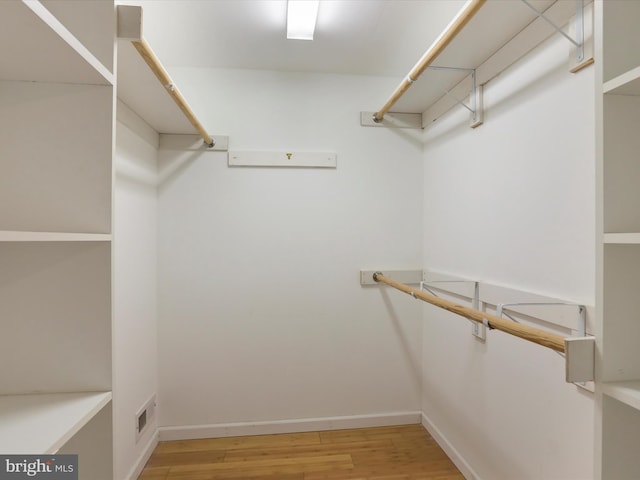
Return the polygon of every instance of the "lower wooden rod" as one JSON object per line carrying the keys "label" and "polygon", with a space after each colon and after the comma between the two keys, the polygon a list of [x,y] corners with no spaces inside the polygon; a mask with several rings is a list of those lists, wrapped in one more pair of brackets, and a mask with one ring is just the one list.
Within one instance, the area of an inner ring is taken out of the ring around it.
{"label": "lower wooden rod", "polygon": [[413,288],[387,277],[381,273],[375,273],[372,278],[377,282],[385,284],[435,306],[439,307],[473,321],[480,323],[486,323],[489,328],[496,329],[523,339],[546,347],[559,352],[565,352],[565,340],[562,336],[529,326],[521,324],[484,312],[460,305]]}
{"label": "lower wooden rod", "polygon": [[213,138],[209,135],[187,102],[173,82],[168,73],[164,68],[151,48],[144,38],[137,41],[132,41],[133,45],[158,79],[170,95],[186,117],[203,139],[204,143],[211,149],[215,144]]}

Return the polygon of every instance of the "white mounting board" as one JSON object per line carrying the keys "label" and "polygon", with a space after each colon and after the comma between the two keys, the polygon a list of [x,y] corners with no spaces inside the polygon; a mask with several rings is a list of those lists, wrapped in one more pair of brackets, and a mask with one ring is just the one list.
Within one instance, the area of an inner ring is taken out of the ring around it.
{"label": "white mounting board", "polygon": [[275,151],[234,151],[229,153],[228,166],[234,166],[257,167],[294,167],[337,168],[337,155],[334,153],[321,152]]}

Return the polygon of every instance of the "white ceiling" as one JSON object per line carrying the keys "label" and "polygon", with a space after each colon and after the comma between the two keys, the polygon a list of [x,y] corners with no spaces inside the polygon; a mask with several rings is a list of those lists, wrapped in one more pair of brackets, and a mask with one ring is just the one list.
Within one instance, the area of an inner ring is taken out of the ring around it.
{"label": "white ceiling", "polygon": [[321,0],[314,41],[286,40],[286,0],[153,0],[131,1],[127,0],[119,3],[143,5],[144,35],[162,62],[168,67],[179,66],[225,68],[241,68],[332,73],[403,76],[408,72],[464,4],[465,0]]}

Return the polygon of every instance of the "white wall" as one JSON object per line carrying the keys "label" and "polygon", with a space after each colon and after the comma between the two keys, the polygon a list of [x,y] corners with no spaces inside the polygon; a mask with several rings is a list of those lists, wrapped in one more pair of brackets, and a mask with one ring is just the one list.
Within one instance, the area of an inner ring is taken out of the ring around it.
{"label": "white wall", "polygon": [[359,126],[359,111],[376,109],[393,89],[399,79],[254,71],[176,69],[171,72],[187,98],[199,99],[193,107],[213,134],[229,134],[231,150],[330,151],[338,153],[338,169],[227,168],[225,153],[160,151],[159,224],[159,329],[161,426],[185,426],[381,414],[420,411],[421,308],[415,303],[381,294],[379,288],[360,288],[358,270],[364,267],[416,267],[421,264],[422,143],[405,139],[404,133]]}
{"label": "white wall", "polygon": [[138,411],[157,391],[157,309],[156,286],[156,228],[157,134],[120,103],[118,107],[118,117],[115,165],[114,214],[114,320],[113,329],[114,375],[113,385],[114,397],[114,429],[115,479],[137,478],[133,471],[137,468],[156,432],[156,418],[149,418],[147,431],[136,444],[135,416]]}
{"label": "white wall", "polygon": [[[568,43],[559,37],[554,37],[485,86],[485,124],[474,130],[467,127],[467,114],[456,109],[425,132],[424,171],[424,267],[465,277],[594,305],[595,273],[595,221],[594,74],[593,67],[573,76],[567,69]],[[499,332],[489,332],[486,345],[473,339],[468,321],[428,307],[424,308],[423,365],[423,411],[426,418],[455,449],[472,473],[485,480],[584,480],[592,478],[593,418],[593,395],[564,382],[564,360],[551,351]]]}

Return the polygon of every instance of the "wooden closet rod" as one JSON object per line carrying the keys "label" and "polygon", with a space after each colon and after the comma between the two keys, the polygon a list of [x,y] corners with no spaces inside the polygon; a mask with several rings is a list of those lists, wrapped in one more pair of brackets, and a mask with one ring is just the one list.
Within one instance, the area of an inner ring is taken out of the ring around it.
{"label": "wooden closet rod", "polygon": [[559,335],[518,323],[484,312],[460,305],[413,288],[385,276],[384,274],[378,272],[373,275],[373,279],[377,282],[383,283],[426,302],[476,322],[484,324],[486,319],[487,327],[505,332],[523,339],[546,347],[559,352],[566,352],[565,339]]}
{"label": "wooden closet rod", "polygon": [[168,92],[189,121],[194,127],[203,139],[205,144],[210,148],[214,146],[215,142],[202,125],[187,102],[173,82],[167,71],[166,71],[145,39],[131,41],[133,45],[145,61],[155,75]]}
{"label": "wooden closet rod", "polygon": [[487,0],[470,0],[446,29],[431,46],[392,94],[389,99],[380,110],[374,114],[374,121],[378,122],[382,121],[383,117],[427,68],[442,52],[466,25]]}

